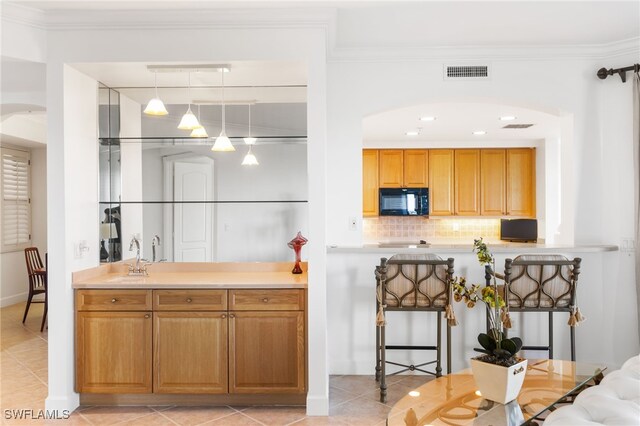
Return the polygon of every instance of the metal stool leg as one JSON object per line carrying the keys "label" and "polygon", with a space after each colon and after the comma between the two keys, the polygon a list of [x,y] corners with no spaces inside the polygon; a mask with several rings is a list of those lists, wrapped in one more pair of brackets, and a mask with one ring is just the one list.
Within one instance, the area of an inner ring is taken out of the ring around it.
{"label": "metal stool leg", "polygon": [[385,337],[385,327],[383,324],[380,328],[380,370],[380,402],[386,402],[387,389],[386,380],[386,351],[385,344],[386,346]]}
{"label": "metal stool leg", "polygon": [[447,374],[451,374],[451,327],[447,322]]}
{"label": "metal stool leg", "polygon": [[549,344],[549,359],[553,359],[553,312],[550,311],[548,314],[549,316]]}
{"label": "metal stool leg", "polygon": [[437,339],[436,354],[437,358],[436,359],[436,377],[440,377],[442,374],[442,368],[441,364],[442,356],[441,358],[442,347],[441,342],[442,338],[441,334],[441,328],[442,316],[440,311],[437,311]]}
{"label": "metal stool leg", "polygon": [[376,382],[380,382],[381,366],[381,361],[380,356],[381,352],[380,339],[380,329],[381,327],[376,325],[376,357],[375,374],[375,378]]}
{"label": "metal stool leg", "polygon": [[575,327],[571,326],[570,327],[570,335],[571,355],[571,361],[576,361],[575,348]]}

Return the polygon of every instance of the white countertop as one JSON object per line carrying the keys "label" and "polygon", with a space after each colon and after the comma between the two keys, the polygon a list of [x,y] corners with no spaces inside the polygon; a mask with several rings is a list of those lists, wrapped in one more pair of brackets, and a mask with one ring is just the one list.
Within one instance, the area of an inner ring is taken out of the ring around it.
{"label": "white countertop", "polygon": [[[474,250],[471,242],[461,241],[438,241],[440,242],[429,243],[425,245],[399,242],[372,243],[368,244],[348,246],[349,245],[331,245],[327,246],[327,253],[445,253],[470,253]],[[556,253],[560,252],[581,253],[606,252],[618,251],[619,247],[615,245],[558,245],[538,243],[523,243],[500,241],[502,242],[486,242],[493,253]]]}

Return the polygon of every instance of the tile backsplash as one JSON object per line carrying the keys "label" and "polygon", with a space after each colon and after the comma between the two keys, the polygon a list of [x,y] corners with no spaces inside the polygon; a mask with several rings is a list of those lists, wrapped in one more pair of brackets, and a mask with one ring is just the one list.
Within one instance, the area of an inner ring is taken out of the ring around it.
{"label": "tile backsplash", "polygon": [[422,239],[428,242],[435,239],[465,239],[483,237],[487,240],[500,240],[500,219],[458,218],[437,218],[381,216],[377,217],[363,218],[363,241],[368,242],[401,241],[413,240],[417,241]]}

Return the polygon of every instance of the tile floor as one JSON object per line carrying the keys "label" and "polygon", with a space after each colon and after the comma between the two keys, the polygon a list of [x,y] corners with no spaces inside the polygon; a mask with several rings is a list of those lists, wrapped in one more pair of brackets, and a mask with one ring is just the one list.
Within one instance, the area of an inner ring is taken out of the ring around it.
{"label": "tile floor", "polygon": [[392,376],[388,378],[388,401],[385,405],[377,401],[379,396],[373,376],[330,376],[330,415],[326,417],[306,417],[304,407],[183,407],[161,406],[120,407],[83,406],[72,413],[69,419],[56,421],[34,420],[8,420],[6,410],[21,409],[43,410],[47,391],[47,331],[39,333],[42,311],[42,304],[32,305],[26,323],[21,323],[24,307],[23,303],[0,309],[0,404],[2,425],[25,424],[113,425],[200,425],[223,426],[248,425],[345,425],[364,426],[383,425],[392,405],[412,389],[430,379],[424,376]]}

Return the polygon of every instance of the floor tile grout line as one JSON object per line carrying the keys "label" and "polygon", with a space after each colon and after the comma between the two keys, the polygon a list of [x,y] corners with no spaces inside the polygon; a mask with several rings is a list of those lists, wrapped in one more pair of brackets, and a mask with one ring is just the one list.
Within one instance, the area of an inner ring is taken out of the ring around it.
{"label": "floor tile grout line", "polygon": [[180,423],[178,423],[164,414],[163,413],[162,411],[155,410],[155,408],[150,407],[155,413],[160,415],[160,416],[165,418],[171,422],[172,423],[176,425],[180,426]]}
{"label": "floor tile grout line", "polygon": [[[42,384],[48,389],[48,383],[46,383],[38,377],[35,373],[31,368],[24,364],[12,353],[3,351],[3,352],[7,353],[11,357],[13,357],[16,362],[26,370]],[[47,364],[47,368],[48,370],[48,366]]]}
{"label": "floor tile grout line", "polygon": [[81,411],[78,411],[78,415],[85,420],[91,425],[94,425],[94,423],[89,419],[83,415]]}
{"label": "floor tile grout line", "polygon": [[240,414],[258,423],[263,426],[269,426],[264,423],[258,420],[243,412],[240,412]]}
{"label": "floor tile grout line", "polygon": [[217,418],[208,420],[204,422],[198,424],[195,426],[203,426],[212,423],[239,413],[241,414],[241,412],[236,410],[233,407],[227,406],[226,407],[230,408],[235,411]]}

